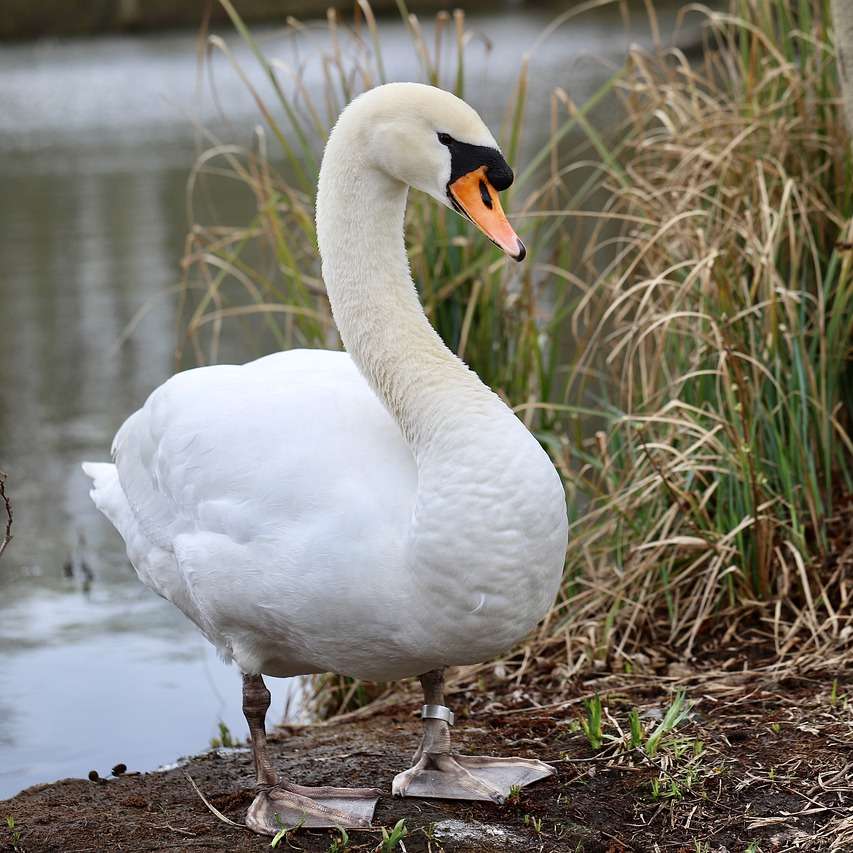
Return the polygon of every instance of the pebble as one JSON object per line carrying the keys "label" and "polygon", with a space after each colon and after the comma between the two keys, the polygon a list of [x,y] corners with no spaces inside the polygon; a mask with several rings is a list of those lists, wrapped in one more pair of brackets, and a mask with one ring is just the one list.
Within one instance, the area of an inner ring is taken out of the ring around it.
{"label": "pebble", "polygon": [[524,849],[524,847],[514,848],[509,845],[525,844],[526,840],[523,836],[502,826],[448,819],[436,823],[434,829],[434,836],[440,842],[447,842],[452,841],[458,844],[476,845],[476,850],[487,850]]}

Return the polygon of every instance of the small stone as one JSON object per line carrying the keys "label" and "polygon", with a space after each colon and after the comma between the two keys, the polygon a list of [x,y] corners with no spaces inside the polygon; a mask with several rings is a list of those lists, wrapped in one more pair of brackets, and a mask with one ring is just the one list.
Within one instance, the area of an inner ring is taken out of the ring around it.
{"label": "small stone", "polygon": [[88,779],[93,782],[99,782],[100,778],[98,771],[93,769],[89,771],[88,775]]}
{"label": "small stone", "polygon": [[446,819],[435,824],[434,828],[435,838],[443,843],[454,842],[459,845],[474,846],[479,851],[491,851],[511,849],[526,849],[526,839],[509,828],[498,825],[489,825],[474,821],[470,822],[454,819]]}
{"label": "small stone", "polygon": [[127,772],[127,768],[126,764],[122,763],[118,763],[113,767],[111,772],[115,776],[119,776]]}

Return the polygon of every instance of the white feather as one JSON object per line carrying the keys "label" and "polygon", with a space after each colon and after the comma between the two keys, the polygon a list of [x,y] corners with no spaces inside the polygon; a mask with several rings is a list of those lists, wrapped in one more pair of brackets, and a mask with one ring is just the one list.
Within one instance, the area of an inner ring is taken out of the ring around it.
{"label": "white feather", "polygon": [[[447,93],[413,84],[393,84],[360,96],[342,115],[324,154],[318,198],[318,231],[324,274],[335,318],[349,353],[298,350],[276,354],[242,366],[205,367],[178,374],[157,389],[116,434],[113,465],[85,463],[94,501],[124,537],[129,556],[143,582],[179,607],[223,654],[246,672],[278,676],[327,671],[383,680],[418,674],[440,666],[480,661],[502,651],[529,631],[549,608],[559,584],[567,535],[565,496],[549,457],[511,411],[461,362],[447,350],[425,318],[410,277],[402,236],[407,170],[419,170],[409,181],[438,196],[446,177],[445,150],[434,140],[436,128],[477,144],[495,144],[471,108]],[[406,156],[397,163],[400,132],[411,133]],[[431,164],[435,186],[427,186],[423,163]]]}

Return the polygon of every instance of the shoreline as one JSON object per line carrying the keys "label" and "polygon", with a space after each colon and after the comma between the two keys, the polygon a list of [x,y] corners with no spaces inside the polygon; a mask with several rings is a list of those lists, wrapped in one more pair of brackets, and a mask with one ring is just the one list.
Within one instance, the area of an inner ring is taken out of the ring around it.
{"label": "shoreline", "polygon": [[[626,743],[630,709],[637,709],[647,736],[659,726],[673,697],[659,681],[645,685],[604,677],[585,682],[563,708],[549,709],[499,703],[498,711],[463,712],[453,734],[459,752],[534,757],[555,763],[559,774],[522,790],[517,800],[503,804],[391,798],[390,779],[407,766],[421,734],[411,706],[396,705],[366,719],[274,730],[269,741],[277,772],[303,784],[376,785],[389,793],[379,800],[372,832],[351,831],[347,851],[373,851],[382,840],[381,830],[406,819],[405,850],[462,853],[497,850],[590,851],[652,850],[663,837],[669,850],[745,850],[842,850],[853,844],[853,768],[848,761],[853,739],[853,704],[847,696],[853,681],[807,678],[760,684],[751,673],[721,673],[687,693],[693,704],[682,723],[664,738],[655,757]],[[0,803],[0,851],[58,851],[269,850],[270,840],[218,819],[192,786],[228,820],[240,825],[253,798],[251,756],[247,747],[211,750],[157,771],[101,780],[70,779],[32,787]],[[581,726],[587,715],[582,698],[599,685],[604,704],[603,745],[593,750]],[[325,853],[338,835],[334,831],[296,829],[279,848]]]}

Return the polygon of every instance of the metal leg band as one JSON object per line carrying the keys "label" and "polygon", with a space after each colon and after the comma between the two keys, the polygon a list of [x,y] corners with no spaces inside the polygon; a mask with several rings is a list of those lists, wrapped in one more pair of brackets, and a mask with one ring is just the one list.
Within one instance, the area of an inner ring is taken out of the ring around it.
{"label": "metal leg band", "polygon": [[454,715],[450,708],[443,705],[433,704],[426,704],[422,706],[421,715],[422,719],[437,719],[445,721],[452,727],[454,723]]}

